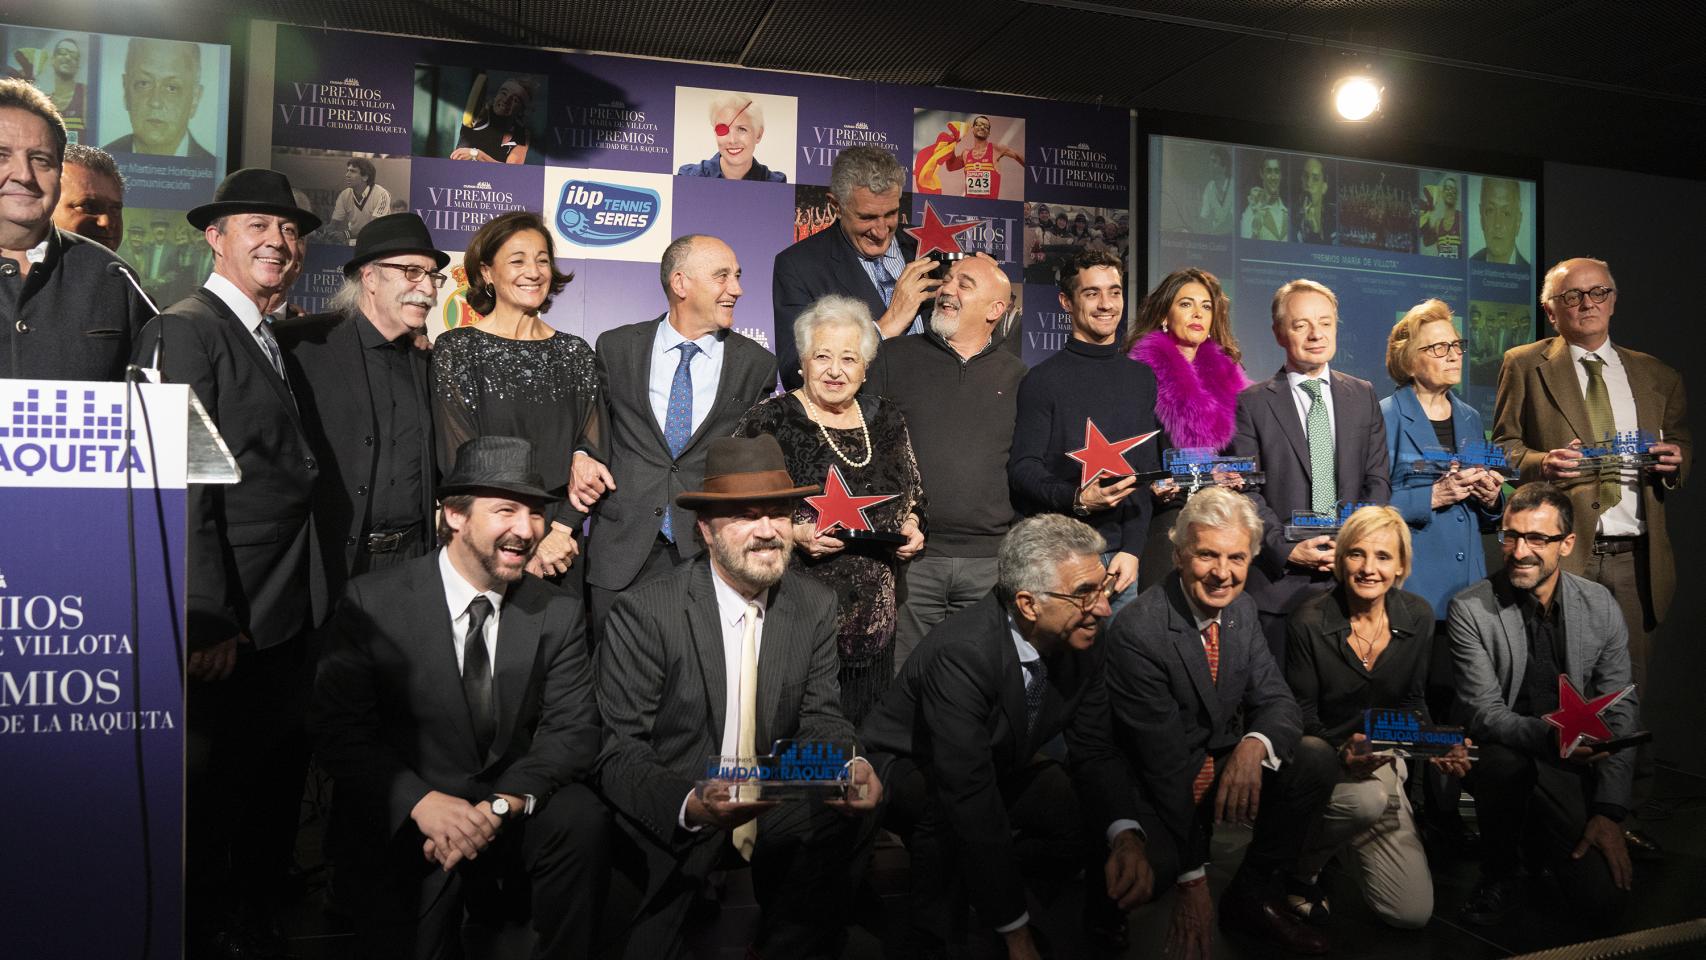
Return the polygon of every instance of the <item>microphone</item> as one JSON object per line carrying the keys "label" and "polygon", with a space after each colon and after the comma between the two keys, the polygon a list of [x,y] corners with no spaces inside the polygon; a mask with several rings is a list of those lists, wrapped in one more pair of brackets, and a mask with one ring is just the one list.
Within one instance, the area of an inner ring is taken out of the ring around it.
{"label": "microphone", "polygon": [[[108,274],[123,276],[142,299],[144,303],[157,318],[162,312],[143,289],[134,270],[123,260],[115,259],[106,264],[105,270]],[[142,368],[134,364],[129,365],[130,370],[140,373],[144,370],[149,370],[153,374],[147,378],[157,382],[165,382],[159,372],[163,349],[164,325],[157,332],[156,341],[148,369]]]}

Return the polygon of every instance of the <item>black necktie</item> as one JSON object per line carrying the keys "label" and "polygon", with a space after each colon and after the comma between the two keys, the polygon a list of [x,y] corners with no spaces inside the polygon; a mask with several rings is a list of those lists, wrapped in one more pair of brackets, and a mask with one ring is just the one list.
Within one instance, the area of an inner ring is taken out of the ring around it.
{"label": "black necktie", "polygon": [[480,755],[483,759],[490,749],[495,733],[490,661],[484,638],[484,627],[493,610],[490,600],[483,595],[477,595],[468,606],[469,622],[465,635],[462,685],[472,721]]}
{"label": "black necktie", "polygon": [[1027,716],[1027,739],[1034,737],[1046,689],[1047,669],[1043,661],[1037,660],[1021,662],[1029,675],[1025,687],[1025,696]]}

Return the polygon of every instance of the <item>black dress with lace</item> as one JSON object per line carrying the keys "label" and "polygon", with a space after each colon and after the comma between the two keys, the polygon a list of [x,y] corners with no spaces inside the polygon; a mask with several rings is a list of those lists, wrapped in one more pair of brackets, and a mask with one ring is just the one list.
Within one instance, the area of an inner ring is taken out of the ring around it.
{"label": "black dress with lace", "polygon": [[[596,447],[600,427],[599,404],[604,388],[591,345],[578,336],[559,332],[543,340],[513,340],[472,327],[461,327],[441,333],[433,347],[433,386],[437,451],[441,472],[448,476],[461,443],[479,436],[514,436],[529,440],[534,446],[535,462],[547,490],[562,495],[569,481],[573,455],[577,447]],[[585,516],[564,500],[546,509],[546,518],[578,530]]]}
{"label": "black dress with lace", "polygon": [[[853,467],[833,451],[797,396],[789,393],[763,400],[746,413],[735,429],[735,436],[774,435],[783,451],[790,475],[796,484],[823,484],[832,464],[838,466],[852,496],[897,494],[896,498],[868,507],[865,513],[875,530],[899,533],[909,513],[925,520],[925,496],[903,415],[895,404],[883,398],[860,398],[874,453],[865,467]],[[839,673],[843,714],[856,726],[885,691],[893,675],[897,561],[889,549],[860,550],[852,544],[846,549],[824,558],[809,558],[796,549],[793,564],[835,591],[839,602],[838,626],[841,667]],[[837,448],[856,463],[868,453],[863,430],[828,428]],[[794,515],[795,523],[814,523],[818,513],[802,499]]]}

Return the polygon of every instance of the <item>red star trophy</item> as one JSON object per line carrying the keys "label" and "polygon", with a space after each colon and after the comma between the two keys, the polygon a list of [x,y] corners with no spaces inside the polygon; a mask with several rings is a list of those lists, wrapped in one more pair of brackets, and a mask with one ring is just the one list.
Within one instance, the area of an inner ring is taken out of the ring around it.
{"label": "red star trophy", "polygon": [[962,251],[956,238],[959,234],[988,221],[982,220],[973,220],[950,226],[940,219],[930,203],[926,200],[921,226],[905,228],[905,232],[918,241],[917,257],[930,257],[938,261],[939,267],[931,274],[937,279],[946,279],[946,269],[953,262],[964,258],[969,255]]}
{"label": "red star trophy", "polygon": [[874,530],[865,512],[868,508],[896,498],[899,494],[852,496],[838,466],[832,465],[825,479],[823,493],[805,498],[805,502],[817,511],[816,534],[826,534],[839,529],[841,539],[859,541],[892,550],[906,543],[908,539],[903,534]]}
{"label": "red star trophy", "polygon": [[1559,709],[1543,716],[1543,720],[1557,728],[1560,758],[1568,758],[1577,746],[1587,743],[1597,751],[1609,752],[1651,740],[1651,733],[1645,731],[1617,740],[1602,717],[1604,712],[1630,694],[1637,686],[1632,683],[1619,690],[1604,694],[1591,700],[1585,699],[1565,673],[1558,676]]}
{"label": "red star trophy", "polygon": [[1136,474],[1124,457],[1127,452],[1155,437],[1161,431],[1157,430],[1110,442],[1090,418],[1086,418],[1084,446],[1076,450],[1068,451],[1066,455],[1081,464],[1080,490],[1100,478],[1105,485]]}

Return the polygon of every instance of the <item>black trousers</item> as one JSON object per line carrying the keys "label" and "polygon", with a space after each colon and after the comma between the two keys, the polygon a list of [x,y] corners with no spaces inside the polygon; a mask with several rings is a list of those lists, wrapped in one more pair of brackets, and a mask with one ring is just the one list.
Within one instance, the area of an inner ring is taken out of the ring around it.
{"label": "black trousers", "polygon": [[1587,823],[1594,784],[1591,769],[1552,758],[1537,758],[1501,745],[1480,743],[1479,757],[1463,784],[1475,798],[1483,847],[1482,870],[1485,879],[1501,880],[1517,872],[1525,850],[1554,873],[1571,915],[1595,927],[1613,923],[1627,904],[1628,894],[1615,886],[1607,862],[1596,848],[1578,860],[1571,857]]}
{"label": "black trousers", "polygon": [[[877,816],[846,817],[816,801],[785,802],[758,817],[758,834],[750,864],[754,893],[762,912],[751,954],[771,960],[840,956],[856,890],[876,836]],[[618,830],[617,869],[631,877],[640,890],[650,890],[653,870],[667,871],[655,894],[644,903],[628,928],[623,949],[616,955],[633,960],[666,960],[681,956],[689,913],[702,891],[710,870],[737,869],[746,865],[733,848],[728,832],[706,828],[706,834],[677,861],[647,838]]]}
{"label": "black trousers", "polygon": [[[626,589],[636,586],[669,572],[685,563],[676,544],[666,540],[661,535],[655,538],[647,557],[638,573]],[[602,639],[604,625],[615,599],[623,591],[603,588],[589,582],[591,606],[591,628],[589,635],[595,647]],[[577,567],[585,562],[584,558],[577,561]]]}
{"label": "black trousers", "polygon": [[361,865],[359,896],[365,898],[356,915],[358,955],[389,960],[452,960],[463,957],[461,933],[465,913],[502,914],[516,899],[516,887],[530,888],[531,921],[537,936],[534,958],[583,958],[591,955],[608,883],[613,822],[609,810],[587,786],[573,783],[559,790],[531,816],[507,822],[492,845],[476,860],[464,861],[448,873],[423,857],[424,838],[411,822],[383,847],[368,846],[381,859],[354,853],[348,862]]}

